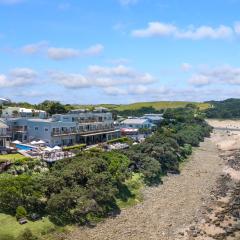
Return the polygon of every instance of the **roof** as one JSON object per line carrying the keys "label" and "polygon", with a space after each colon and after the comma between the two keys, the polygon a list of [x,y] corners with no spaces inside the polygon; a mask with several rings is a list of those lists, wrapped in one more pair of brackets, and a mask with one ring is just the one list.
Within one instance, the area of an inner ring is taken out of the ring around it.
{"label": "roof", "polygon": [[30,118],[32,119],[28,119],[28,121],[35,122],[53,122],[52,119],[48,119],[34,118]]}
{"label": "roof", "polygon": [[148,119],[137,118],[133,118],[131,119],[127,119],[121,122],[124,124],[143,124],[148,123]]}
{"label": "roof", "polygon": [[155,121],[159,121],[165,119],[163,117],[159,116],[144,116],[143,119],[149,119]]}

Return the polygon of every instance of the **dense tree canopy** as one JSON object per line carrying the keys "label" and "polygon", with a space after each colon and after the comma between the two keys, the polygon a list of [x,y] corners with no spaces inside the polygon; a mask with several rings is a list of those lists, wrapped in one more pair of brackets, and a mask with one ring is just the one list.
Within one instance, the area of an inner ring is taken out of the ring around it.
{"label": "dense tree canopy", "polygon": [[220,101],[212,101],[207,103],[210,103],[212,106],[212,108],[210,108],[205,111],[206,117],[211,118],[220,118],[224,119],[239,118],[240,116],[240,99],[226,99],[228,100]]}

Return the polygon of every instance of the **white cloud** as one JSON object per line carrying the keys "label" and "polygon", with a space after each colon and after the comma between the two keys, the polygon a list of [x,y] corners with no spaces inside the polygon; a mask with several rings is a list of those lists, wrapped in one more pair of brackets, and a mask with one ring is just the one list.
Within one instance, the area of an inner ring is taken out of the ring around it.
{"label": "white cloud", "polygon": [[181,29],[174,25],[175,24],[170,24],[159,22],[150,22],[147,28],[143,29],[133,30],[131,34],[135,37],[163,37],[170,36],[175,38],[184,39],[200,40],[201,39],[225,39],[230,38],[233,36],[234,32],[232,28],[227,26],[221,25],[215,28],[214,28],[210,26],[201,26],[199,27],[191,26],[186,29]]}
{"label": "white cloud", "polygon": [[114,95],[112,96],[119,95],[126,95],[128,94],[127,90],[117,87],[107,87],[103,89],[105,94],[110,95]]}
{"label": "white cloud", "polygon": [[17,68],[12,70],[6,75],[2,74],[1,76],[0,74],[0,87],[3,88],[20,87],[29,85],[34,83],[34,80],[36,80],[38,76],[38,75],[34,70],[27,68]]}
{"label": "white cloud", "polygon": [[176,32],[174,34],[176,38],[189,39],[195,40],[206,39],[226,39],[231,37],[232,35],[233,37],[233,31],[231,27],[220,25],[219,27],[215,28],[208,26],[201,26],[197,28],[193,27],[192,28],[185,31],[183,30],[179,30]]}
{"label": "white cloud", "polygon": [[53,60],[62,60],[74,58],[79,57],[83,57],[96,56],[102,53],[104,49],[104,46],[100,44],[96,44],[91,46],[88,48],[80,50],[79,49],[71,48],[66,48],[49,46],[49,43],[46,41],[40,41],[40,42],[29,44],[24,46],[20,49],[22,53],[29,55],[41,54]]}
{"label": "white cloud", "polygon": [[26,54],[36,54],[44,50],[46,50],[46,49],[48,46],[48,42],[44,41],[42,41],[40,42],[26,45],[21,48],[21,51]]}
{"label": "white cloud", "polygon": [[135,70],[131,68],[124,65],[118,65],[114,67],[106,67],[95,65],[93,65],[88,67],[88,74],[98,79],[99,78],[107,78],[105,77],[112,79],[112,82],[123,83],[121,84],[128,83],[135,83],[133,82],[143,83],[147,84],[152,83],[156,80],[150,73],[144,73],[138,72]]}
{"label": "white cloud", "polygon": [[100,44],[95,44],[97,45],[94,45],[83,51],[83,55],[89,56],[93,56],[98,55],[103,52],[104,48],[104,46]]}
{"label": "white cloud", "polygon": [[68,88],[96,87],[105,88],[120,86],[126,86],[136,84],[151,84],[157,80],[149,73],[142,73],[135,70],[129,67],[123,65],[119,65],[114,67],[107,67],[95,65],[92,65],[88,67],[86,74],[72,73],[54,72],[50,73],[50,77],[62,85]]}
{"label": "white cloud", "polygon": [[78,57],[80,54],[79,50],[78,50],[71,48],[58,48],[52,47],[48,49],[47,52],[48,57],[53,60],[62,60],[72,58]]}
{"label": "white cloud", "polygon": [[119,65],[115,67],[104,67],[96,65],[91,65],[90,67],[89,65],[88,72],[91,74],[105,76],[117,76],[121,77],[122,76],[126,77],[126,76],[130,77],[134,75],[135,75],[134,71],[130,68],[123,65]]}
{"label": "white cloud", "polygon": [[72,73],[55,72],[51,72],[50,75],[50,76],[53,80],[66,87],[67,88],[73,88],[71,89],[80,88],[88,88],[92,86],[91,82],[84,76],[80,74]]}
{"label": "white cloud", "polygon": [[181,66],[182,71],[187,72],[191,70],[192,69],[192,65],[188,63],[182,63]]}
{"label": "white cloud", "polygon": [[139,1],[137,0],[119,0],[120,4],[124,6],[132,5],[137,3]]}
{"label": "white cloud", "polygon": [[107,87],[103,89],[106,94],[109,95],[135,95],[142,96],[140,95],[155,96],[164,95],[169,93],[169,89],[166,88],[162,86],[153,88],[145,85],[141,85],[135,84],[137,85],[131,85],[126,88],[118,87]]}
{"label": "white cloud", "polygon": [[236,22],[234,26],[235,33],[239,35],[240,35],[240,22]]}
{"label": "white cloud", "polygon": [[200,87],[201,86],[209,85],[211,82],[209,77],[205,75],[197,74],[199,75],[194,75],[189,79],[189,83],[196,86]]}
{"label": "white cloud", "polygon": [[205,69],[196,74],[189,79],[189,83],[196,86],[203,86],[213,84],[232,84],[239,85],[240,83],[240,68],[236,68],[231,66],[221,66],[210,69]]}
{"label": "white cloud", "polygon": [[159,22],[151,22],[147,25],[149,26],[145,29],[134,30],[132,33],[133,36],[136,37],[147,37],[162,36],[166,36],[173,35],[177,30],[177,29],[174,25],[170,24],[167,24]]}

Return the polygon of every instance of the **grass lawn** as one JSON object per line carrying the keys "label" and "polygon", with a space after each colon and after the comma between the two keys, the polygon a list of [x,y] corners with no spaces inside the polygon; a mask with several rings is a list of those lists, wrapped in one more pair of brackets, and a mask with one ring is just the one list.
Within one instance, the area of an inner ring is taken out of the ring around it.
{"label": "grass lawn", "polygon": [[0,213],[0,239],[3,239],[3,236],[7,235],[12,237],[14,240],[14,238],[17,239],[17,237],[24,229],[29,228],[34,234],[39,235],[42,233],[47,233],[56,227],[55,226],[55,225],[48,220],[48,218],[45,218],[42,220],[37,221],[33,222],[28,221],[28,223],[23,225],[21,225],[17,222],[15,217],[8,215]]}
{"label": "grass lawn", "polygon": [[10,154],[0,155],[0,161],[3,160],[8,160],[12,162],[16,161],[14,160],[18,160],[21,159],[19,160],[26,158],[26,157],[22,155],[17,153],[18,154]]}

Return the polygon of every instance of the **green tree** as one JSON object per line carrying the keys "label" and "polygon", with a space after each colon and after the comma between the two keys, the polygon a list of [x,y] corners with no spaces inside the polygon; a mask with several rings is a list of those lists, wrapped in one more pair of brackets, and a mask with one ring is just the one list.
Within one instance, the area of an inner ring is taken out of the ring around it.
{"label": "green tree", "polygon": [[66,106],[57,101],[51,101],[47,100],[43,102],[38,105],[37,104],[37,108],[45,111],[51,115],[55,114],[59,114],[66,113],[68,111],[69,107],[70,106],[64,107]]}

